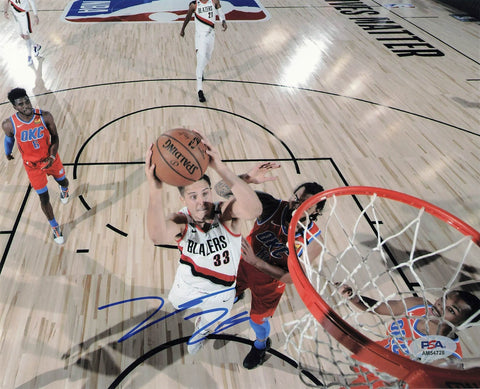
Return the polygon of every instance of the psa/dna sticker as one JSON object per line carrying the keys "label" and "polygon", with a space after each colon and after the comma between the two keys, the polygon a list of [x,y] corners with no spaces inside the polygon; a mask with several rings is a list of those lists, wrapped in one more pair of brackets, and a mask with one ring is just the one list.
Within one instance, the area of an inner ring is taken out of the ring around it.
{"label": "psa/dna sticker", "polygon": [[[64,11],[63,15],[64,21],[79,23],[120,22],[154,22],[161,23],[178,22],[183,21],[189,7],[190,0],[101,0],[97,1],[91,0],[76,0],[69,3]],[[270,19],[270,16],[263,6],[256,0],[222,0],[221,5],[227,20],[228,21],[262,21]]]}
{"label": "psa/dna sticker", "polygon": [[424,363],[429,363],[439,359],[447,358],[456,352],[457,346],[456,342],[450,338],[438,335],[430,335],[414,340],[410,345],[410,351],[413,357]]}

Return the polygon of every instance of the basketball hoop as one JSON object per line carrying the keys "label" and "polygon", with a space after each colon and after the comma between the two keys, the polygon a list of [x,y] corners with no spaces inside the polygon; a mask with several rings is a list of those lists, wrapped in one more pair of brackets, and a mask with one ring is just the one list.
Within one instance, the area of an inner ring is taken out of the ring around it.
{"label": "basketball hoop", "polygon": [[[381,316],[373,310],[379,305],[395,299],[405,306],[412,296],[422,298],[426,311],[427,302],[443,297],[453,290],[476,292],[480,289],[480,279],[476,268],[480,254],[480,233],[453,215],[425,201],[402,193],[380,188],[355,186],[327,190],[310,198],[302,204],[293,216],[289,228],[289,270],[298,293],[310,312],[301,318],[284,325],[288,348],[298,355],[299,370],[317,374],[325,386],[377,387],[381,386],[404,387],[480,387],[480,357],[479,324],[472,321],[480,312],[480,308],[461,324],[455,327],[443,317],[402,315],[426,323],[430,320],[452,329],[447,340],[458,334],[463,352],[463,359],[437,357],[434,363],[413,352],[414,338],[398,340],[408,350],[402,355],[393,352],[378,343],[387,337],[387,327],[401,319],[399,315]],[[294,239],[300,230],[307,236],[308,211],[323,199],[327,202],[318,223],[322,233],[315,241],[317,251]],[[378,304],[362,311],[351,304],[351,299],[339,293],[339,285],[345,283],[352,287],[363,302],[363,295],[367,295]],[[426,333],[427,339],[438,335]],[[427,347],[428,339],[420,344]]]}

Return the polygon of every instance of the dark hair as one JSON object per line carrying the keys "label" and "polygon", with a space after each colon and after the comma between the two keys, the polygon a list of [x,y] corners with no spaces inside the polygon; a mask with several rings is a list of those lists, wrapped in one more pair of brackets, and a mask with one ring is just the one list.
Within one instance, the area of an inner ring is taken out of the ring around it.
{"label": "dark hair", "polygon": [[[468,318],[476,313],[480,308],[480,299],[475,295],[469,292],[462,290],[454,290],[448,293],[447,292],[447,296],[455,295],[459,296],[462,300],[470,306],[471,310],[469,314]],[[480,313],[477,313],[470,322],[476,322],[480,320]]]}
{"label": "dark hair", "polygon": [[21,88],[13,88],[8,94],[8,98],[12,105],[15,105],[15,100],[20,98],[27,97],[29,97],[28,96],[25,89]]}
{"label": "dark hair", "polygon": [[[323,192],[324,190],[323,186],[316,182],[306,182],[301,184],[293,191],[294,195],[299,189],[304,188],[304,193],[314,195]],[[321,212],[325,206],[326,200],[324,200],[316,204],[316,211]]]}
{"label": "dark hair", "polygon": [[[210,188],[211,186],[211,181],[208,175],[204,174],[198,181],[203,180],[205,180]],[[181,196],[184,196],[185,190],[185,186],[179,186],[178,189]]]}

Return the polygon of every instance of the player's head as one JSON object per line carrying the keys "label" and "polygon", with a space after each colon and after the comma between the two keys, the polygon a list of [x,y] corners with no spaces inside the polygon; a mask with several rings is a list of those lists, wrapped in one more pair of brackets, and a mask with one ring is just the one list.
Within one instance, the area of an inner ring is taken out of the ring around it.
{"label": "player's head", "polygon": [[204,174],[201,179],[193,183],[183,187],[178,187],[181,197],[188,209],[192,218],[196,221],[201,222],[205,220],[205,218],[211,215],[211,208],[213,204],[210,178]]}
{"label": "player's head", "polygon": [[455,290],[448,293],[443,297],[436,300],[434,304],[434,315],[438,315],[456,326],[463,324],[468,319],[474,315],[470,322],[475,322],[480,320],[480,299],[473,294],[462,290]]}
{"label": "player's head", "polygon": [[13,88],[8,94],[8,98],[9,100],[17,111],[28,116],[32,114],[33,110],[30,100],[24,88]]}
{"label": "player's head", "polygon": [[[290,200],[290,206],[292,210],[296,210],[302,203],[311,197],[316,194],[324,191],[324,189],[321,185],[316,182],[306,182],[298,186],[293,192],[293,194]],[[306,212],[308,212],[310,221],[316,221],[317,218],[321,213],[325,205],[325,200],[320,202],[319,202],[313,207]]]}
{"label": "player's head", "polygon": [[28,96],[25,89],[21,88],[13,88],[8,94],[8,98],[12,105],[16,105],[16,101],[17,99],[26,98],[24,97],[28,98]]}

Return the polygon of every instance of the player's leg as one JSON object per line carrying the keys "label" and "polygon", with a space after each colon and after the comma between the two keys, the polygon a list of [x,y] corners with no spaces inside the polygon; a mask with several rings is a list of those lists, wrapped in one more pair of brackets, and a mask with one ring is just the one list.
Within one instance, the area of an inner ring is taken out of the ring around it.
{"label": "player's leg", "polygon": [[201,311],[196,314],[195,327],[195,331],[188,343],[187,349],[190,354],[196,354],[204,345],[208,335],[212,333],[219,325],[229,317],[235,298],[235,288],[224,288],[222,287],[212,293],[222,292],[221,293],[212,295],[207,294],[203,296],[203,300],[198,306]]}
{"label": "player's leg", "polygon": [[51,205],[47,186],[37,191],[40,198],[41,208],[47,218],[52,229],[54,241],[58,244],[64,244],[64,238],[60,227],[54,216],[52,205]]}
{"label": "player's leg", "polygon": [[25,169],[29,178],[31,184],[33,188],[39,196],[40,200],[41,208],[47,219],[52,229],[54,241],[58,244],[64,244],[64,238],[60,227],[58,223],[55,218],[48,191],[47,184],[48,181],[46,172],[39,167],[26,164]]}
{"label": "player's leg", "polygon": [[[14,11],[13,13],[16,21],[18,30],[22,39],[24,39],[27,49],[27,57],[28,65],[33,65],[32,54],[32,49],[40,51],[40,45],[37,45],[33,40],[30,35],[32,31],[31,22],[28,12],[20,12]],[[36,56],[39,54],[35,54]]]}
{"label": "player's leg", "polygon": [[197,91],[200,102],[205,102],[206,100],[203,90],[203,74],[208,62],[207,52],[208,48],[208,43],[209,35],[202,31],[198,31],[195,36],[196,46],[196,83]]}
{"label": "player's leg", "polygon": [[262,364],[265,360],[266,352],[271,346],[271,342],[269,337],[270,331],[270,326],[269,319],[274,313],[279,303],[285,288],[285,284],[275,280],[268,283],[257,283],[251,288],[252,294],[252,302],[250,316],[250,324],[255,333],[256,338],[250,351],[245,358],[243,362],[243,366],[248,369],[252,369]]}
{"label": "player's leg", "polygon": [[69,182],[65,174],[65,170],[62,162],[59,155],[57,154],[56,158],[52,165],[46,172],[48,175],[52,175],[60,187],[60,199],[63,204],[67,203],[69,199]]}

